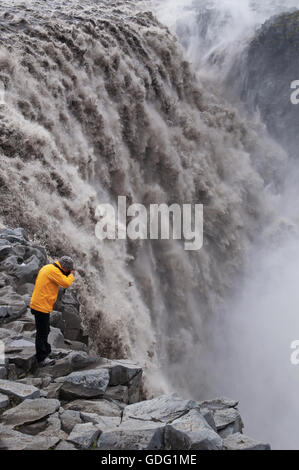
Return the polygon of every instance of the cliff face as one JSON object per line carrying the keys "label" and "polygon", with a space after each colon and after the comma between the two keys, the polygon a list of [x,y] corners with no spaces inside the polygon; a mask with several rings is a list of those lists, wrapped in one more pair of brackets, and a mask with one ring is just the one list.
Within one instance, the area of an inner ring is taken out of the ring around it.
{"label": "cliff face", "polygon": [[51,328],[49,339],[52,349],[51,357],[56,359],[56,364],[38,368],[35,356],[35,329],[34,318],[28,307],[36,276],[40,267],[49,261],[45,250],[38,245],[31,243],[23,228],[12,230],[0,230],[0,450],[43,450],[47,449],[68,450],[84,449],[115,450],[170,450],[269,449],[269,445],[260,443],[242,434],[243,424],[237,408],[238,402],[234,400],[222,399],[209,400],[200,402],[183,398],[174,393],[164,394],[145,401],[141,382],[143,371],[138,363],[122,359],[112,360],[89,353],[88,338],[81,329],[80,307],[74,287],[68,290],[62,289],[54,311],[50,314]]}
{"label": "cliff face", "polygon": [[241,97],[250,111],[259,110],[262,118],[272,136],[276,138],[289,153],[293,157],[298,157],[299,134],[298,129],[298,119],[299,107],[291,103],[290,99],[292,91],[291,86],[292,81],[299,79],[298,66],[299,40],[299,11],[272,17],[258,31],[237,67],[241,80]]}

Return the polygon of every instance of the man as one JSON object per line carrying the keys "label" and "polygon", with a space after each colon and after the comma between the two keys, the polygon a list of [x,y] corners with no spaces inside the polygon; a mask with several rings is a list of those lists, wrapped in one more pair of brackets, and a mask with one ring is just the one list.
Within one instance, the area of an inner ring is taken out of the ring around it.
{"label": "man", "polygon": [[36,279],[35,285],[32,296],[30,306],[32,314],[35,316],[36,334],[35,344],[36,348],[36,356],[39,366],[51,365],[55,364],[55,360],[48,358],[51,352],[51,347],[47,340],[50,329],[50,315],[56,302],[60,286],[66,288],[70,287],[75,278],[75,272],[73,266],[73,260],[67,256],[62,256],[59,260],[52,264],[47,264],[41,268]]}

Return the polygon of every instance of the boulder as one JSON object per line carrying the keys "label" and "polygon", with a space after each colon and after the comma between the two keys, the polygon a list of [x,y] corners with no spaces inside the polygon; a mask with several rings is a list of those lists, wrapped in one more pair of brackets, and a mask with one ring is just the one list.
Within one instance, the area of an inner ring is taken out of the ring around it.
{"label": "boulder", "polygon": [[269,444],[262,443],[255,440],[243,434],[239,433],[235,433],[227,437],[223,441],[223,446],[224,450],[272,450]]}
{"label": "boulder", "polygon": [[23,331],[25,326],[25,322],[18,320],[14,321],[11,321],[5,325],[6,330],[11,330],[10,334],[21,334]]}
{"label": "boulder", "polygon": [[12,382],[14,381],[0,379],[0,392],[4,393],[8,396],[15,398],[18,400],[22,400],[29,399],[39,398],[40,394],[40,390],[32,385],[25,384],[17,382]]}
{"label": "boulder", "polygon": [[141,429],[119,429],[103,432],[100,436],[97,443],[97,450],[103,450],[160,450],[164,448],[164,443],[163,428],[156,423],[155,425],[148,423],[148,426]]}
{"label": "boulder", "polygon": [[234,408],[238,406],[238,401],[232,399],[226,398],[217,398],[215,399],[198,402],[199,407],[202,408],[206,408],[212,411],[225,409],[226,408]]}
{"label": "boulder", "polygon": [[0,429],[1,438],[0,441],[0,450],[46,450],[50,449],[54,446],[60,441],[59,437],[53,436],[51,437],[26,435],[13,429],[9,426],[2,426]]}
{"label": "boulder", "polygon": [[65,409],[72,410],[89,413],[94,413],[100,416],[116,417],[120,417],[122,412],[122,408],[116,403],[112,401],[109,401],[105,399],[99,400],[76,400],[69,403],[65,405]]}
{"label": "boulder", "polygon": [[39,270],[40,270],[41,266],[41,262],[40,261],[36,255],[33,255],[21,264],[14,265],[14,269],[10,269],[10,274],[12,274],[17,278],[18,282],[23,284],[26,283],[33,283],[35,280]]}
{"label": "boulder", "polygon": [[1,410],[9,406],[10,403],[9,400],[8,396],[1,393],[0,394],[0,408]]}
{"label": "boulder", "polygon": [[0,365],[0,379],[5,379],[7,376],[7,369],[5,365]]}
{"label": "boulder", "polygon": [[12,246],[10,245],[0,245],[0,262],[1,262],[8,256],[12,253]]}
{"label": "boulder", "polygon": [[108,386],[105,393],[104,398],[106,397],[111,399],[118,400],[124,403],[129,404],[129,388],[126,386],[120,385],[116,385],[118,386],[111,386],[113,387]]}
{"label": "boulder", "polygon": [[[0,236],[1,239],[4,239],[9,240],[9,236],[11,238],[21,239],[20,240],[28,241],[28,236],[25,229],[21,227],[20,227],[13,229],[9,229],[7,228],[1,229]],[[13,242],[14,241],[10,242],[13,243]]]}
{"label": "boulder", "polygon": [[87,449],[93,446],[94,442],[95,444],[101,431],[97,427],[97,426],[91,423],[83,423],[81,424],[76,424],[68,438],[68,442],[75,444],[75,446],[81,449]]}
{"label": "boulder", "polygon": [[93,369],[73,372],[67,376],[57,380],[64,383],[63,384],[60,390],[60,397],[64,399],[85,398],[102,396],[105,392],[107,388],[109,381],[109,373],[107,369],[103,369]]}
{"label": "boulder", "polygon": [[35,347],[25,347],[23,348],[7,348],[6,351],[6,356],[11,364],[15,364],[16,366],[24,371],[29,371],[33,366],[36,362],[36,358]]}
{"label": "boulder", "polygon": [[84,343],[80,341],[70,340],[65,340],[65,343],[74,351],[83,351],[87,353],[88,353],[88,346]]}
{"label": "boulder", "polygon": [[100,416],[96,413],[80,412],[80,415],[83,422],[92,422],[92,423],[97,425],[98,427],[102,432],[119,427],[121,423],[121,417],[119,416]]}
{"label": "boulder", "polygon": [[88,367],[92,365],[96,364],[97,358],[89,356],[86,352],[82,351],[72,351],[68,356],[68,360],[74,370],[77,370]]}
{"label": "boulder", "polygon": [[34,340],[30,341],[26,339],[22,338],[18,339],[16,339],[12,341],[7,344],[7,348],[10,350],[15,349],[21,349],[29,347],[32,348],[34,347]]}
{"label": "boulder", "polygon": [[52,311],[50,315],[50,325],[53,327],[58,328],[62,331],[64,330],[65,326],[65,320],[64,320],[61,312],[56,311]]}
{"label": "boulder", "polygon": [[166,425],[165,430],[165,447],[169,450],[218,450],[222,449],[222,440],[216,432],[210,427],[197,408],[191,410],[186,414]]}
{"label": "boulder", "polygon": [[55,450],[64,450],[62,451],[69,450],[77,450],[75,446],[75,445],[70,442],[64,441],[60,441],[58,445],[55,448]]}
{"label": "boulder", "polygon": [[220,436],[224,438],[231,434],[237,433],[238,432],[242,432],[243,427],[243,423],[239,411],[234,408],[225,408],[227,409],[222,409],[214,411],[214,418],[217,431]]}
{"label": "boulder", "polygon": [[31,297],[33,292],[34,286],[34,284],[32,283],[27,283],[29,282],[21,284],[16,288],[17,293],[23,296],[25,295],[29,295]]}
{"label": "boulder", "polygon": [[49,336],[48,337],[48,341],[50,345],[54,348],[65,348],[64,337],[61,331],[57,328],[51,327]]}
{"label": "boulder", "polygon": [[60,413],[60,417],[62,428],[65,432],[69,434],[73,429],[76,424],[78,424],[82,423],[82,421],[81,416],[79,411],[71,410],[64,410],[62,411],[64,412]]}
{"label": "boulder", "polygon": [[1,417],[1,422],[7,425],[18,426],[23,425],[29,423],[33,423],[46,417],[54,413],[58,410],[60,406],[60,402],[55,399],[38,398],[34,399],[27,399],[15,407],[8,410],[3,413]]}
{"label": "boulder", "polygon": [[2,288],[0,291],[0,324],[5,323],[18,318],[26,312],[27,306],[23,298],[16,293],[6,292],[5,296],[2,290],[7,288]]}
{"label": "boulder", "polygon": [[147,400],[126,406],[123,413],[123,423],[128,419],[134,418],[145,421],[159,421],[165,423],[170,422],[180,417],[188,412],[189,410],[197,407],[196,402],[191,400],[184,400],[175,393],[160,396],[151,400]]}

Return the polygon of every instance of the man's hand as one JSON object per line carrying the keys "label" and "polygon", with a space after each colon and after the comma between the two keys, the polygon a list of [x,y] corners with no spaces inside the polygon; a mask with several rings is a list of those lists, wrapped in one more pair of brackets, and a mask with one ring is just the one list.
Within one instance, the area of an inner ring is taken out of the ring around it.
{"label": "man's hand", "polygon": [[71,270],[71,274],[75,277],[75,270]]}

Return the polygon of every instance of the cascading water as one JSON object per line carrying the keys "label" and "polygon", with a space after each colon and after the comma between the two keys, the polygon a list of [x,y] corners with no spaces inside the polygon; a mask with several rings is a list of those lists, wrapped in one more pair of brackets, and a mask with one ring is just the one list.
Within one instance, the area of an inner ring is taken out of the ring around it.
{"label": "cascading water", "polygon": [[[299,196],[298,186],[299,168],[297,160],[288,159],[284,168],[280,167],[278,180],[271,175],[264,164],[264,157],[261,151],[262,158],[254,158],[255,166],[268,185],[267,197],[264,201],[273,212],[276,222],[270,226],[265,218],[262,231],[256,234],[247,254],[241,281],[235,282],[235,293],[222,310],[214,311],[210,327],[211,335],[206,345],[204,360],[210,393],[222,393],[238,397],[248,432],[259,437],[268,439],[274,448],[299,449],[298,431],[299,413],[298,401],[299,391],[299,369],[290,362],[292,341],[299,338],[299,307],[298,284],[299,248],[298,244],[299,228],[298,208]],[[240,77],[229,74],[262,23],[271,17],[298,7],[298,1],[281,2],[268,0],[263,2],[226,0],[220,2],[195,0],[171,2],[163,1],[156,3],[159,18],[177,34],[204,87],[212,89],[214,94],[230,100],[246,116],[243,105],[231,80],[242,82],[242,74],[247,72],[239,68]],[[256,120],[257,127],[264,127],[258,114],[246,118]],[[264,156],[272,152],[265,141]],[[274,159],[270,164],[273,171],[278,168]],[[286,83],[284,87],[289,88],[290,83]]]}
{"label": "cascading water", "polygon": [[[252,345],[252,332],[256,329],[258,311],[264,320],[259,323],[262,338],[265,326],[270,303],[254,303],[255,298],[260,301],[269,264],[280,265],[291,246],[286,237],[286,226],[295,231],[297,227],[292,213],[280,215],[280,210],[296,193],[294,184],[285,185],[290,165],[284,152],[269,136],[257,116],[249,117],[230,104],[219,91],[224,85],[215,79],[214,65],[220,70],[219,56],[225,57],[225,73],[229,68],[236,41],[244,31],[241,27],[230,37],[231,26],[225,18],[240,19],[237,2],[222,2],[232,9],[201,13],[201,2],[172,2],[172,11],[181,17],[178,33],[186,52],[163,23],[175,28],[175,19],[162,13],[168,2],[130,1],[2,1],[0,7],[0,77],[2,96],[0,107],[0,221],[9,226],[23,226],[47,247],[53,257],[64,253],[71,254],[81,266],[81,276],[77,282],[85,323],[96,350],[107,357],[127,357],[139,362],[146,370],[145,390],[149,396],[170,389],[195,398],[205,398],[209,391],[239,396],[252,430],[257,423],[262,437],[266,439],[257,402],[270,422],[263,379],[255,389],[260,397],[255,402],[247,395],[255,379],[259,348]],[[126,196],[131,203],[204,203],[204,247],[198,252],[187,252],[180,241],[100,241],[95,238],[96,204],[108,202],[116,205],[118,195]],[[248,4],[243,16],[249,35],[262,16],[271,14],[273,4],[269,1],[267,14],[262,9],[252,14]],[[249,343],[245,352],[252,355],[251,373],[241,361],[243,346]],[[238,361],[222,362],[220,354],[238,355]],[[271,243],[278,257],[267,256],[266,243]],[[277,252],[277,232],[286,248]],[[259,278],[251,264],[253,258],[258,260]],[[271,404],[278,400],[270,386]],[[197,17],[205,19],[197,33]],[[160,24],[149,10],[156,12],[161,20]],[[285,322],[277,313],[277,322]],[[275,299],[268,293],[264,299]],[[211,17],[214,30],[209,28]]]}

